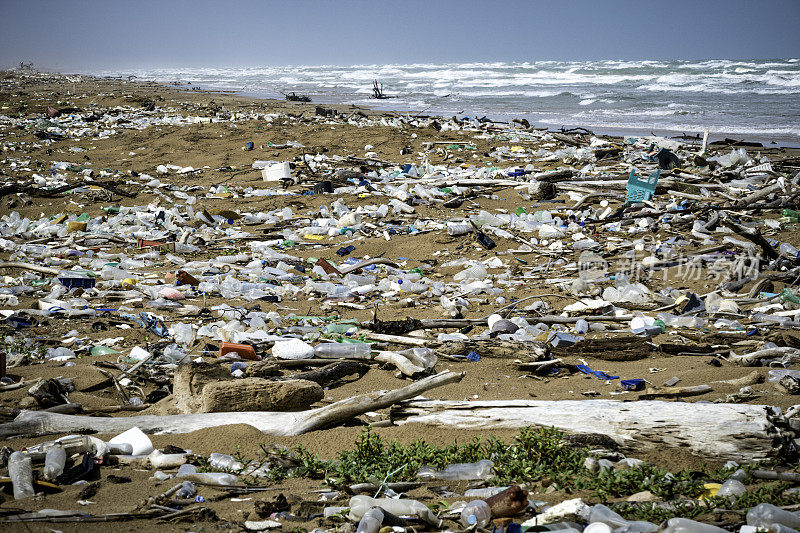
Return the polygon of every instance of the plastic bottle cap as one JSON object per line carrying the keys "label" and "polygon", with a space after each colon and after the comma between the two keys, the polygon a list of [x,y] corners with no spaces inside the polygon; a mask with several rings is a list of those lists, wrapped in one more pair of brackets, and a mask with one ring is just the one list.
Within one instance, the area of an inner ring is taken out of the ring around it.
{"label": "plastic bottle cap", "polygon": [[467,517],[467,522],[471,525],[473,525],[477,523],[477,516],[473,514],[472,514]]}

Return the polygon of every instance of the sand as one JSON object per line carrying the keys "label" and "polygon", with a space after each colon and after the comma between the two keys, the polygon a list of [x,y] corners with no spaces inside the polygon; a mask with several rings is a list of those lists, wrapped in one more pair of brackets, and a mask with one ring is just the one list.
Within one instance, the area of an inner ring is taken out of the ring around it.
{"label": "sand", "polygon": [[[16,147],[3,153],[2,171],[14,157],[29,160],[29,168],[45,172],[53,160],[115,171],[155,174],[157,165],[170,164],[204,169],[200,175],[171,175],[164,180],[175,185],[263,187],[260,171],[249,169],[254,159],[290,160],[303,154],[362,155],[369,144],[378,157],[397,164],[414,163],[425,141],[475,141],[477,151],[451,152],[449,163],[482,165],[495,162],[485,154],[509,141],[477,139],[463,133],[381,126],[322,125],[311,121],[316,105],[246,98],[143,83],[82,77],[73,83],[57,76],[22,77],[0,74],[0,114],[11,116],[40,116],[47,106],[108,110],[120,105],[138,108],[150,102],[194,116],[211,116],[219,110],[282,113],[297,119],[150,127],[142,131],[124,130],[105,139],[82,138],[59,141],[50,146],[38,145],[31,132],[3,127],[2,141]],[[579,373],[547,378],[533,378],[519,371],[511,360],[486,358],[476,363],[441,361],[436,369],[466,372],[464,380],[426,393],[429,398],[454,400],[529,399],[551,400],[584,399],[592,390],[601,398],[636,400],[637,393],[610,395],[620,387]],[[732,365],[712,366],[708,356],[670,357],[656,351],[639,361],[606,361],[602,353],[564,357],[570,364],[582,364],[625,378],[644,378],[657,387],[676,376],[684,386],[712,384],[714,391],[685,401],[715,401],[738,391],[740,387],[711,383],[745,376],[753,370]],[[402,262],[404,268],[426,267],[433,276],[449,279],[460,267],[440,268],[440,264],[456,257],[483,259],[496,255],[509,261],[505,252],[519,244],[499,238],[497,249],[486,251],[469,237],[451,237],[442,231],[428,234],[395,236],[388,242],[380,236],[354,242],[354,257],[379,256]],[[289,438],[266,437],[251,427],[239,425],[181,435],[153,436],[156,447],[172,444],[205,456],[212,452],[258,454],[261,444],[303,445],[327,459],[351,445],[362,429],[358,424]],[[408,310],[395,301],[370,300],[365,311],[345,308],[321,309],[321,300],[298,297],[277,304],[258,302],[262,310],[306,315],[338,313],[342,319],[370,320],[376,303],[378,318],[443,318],[441,307],[429,302]],[[151,472],[122,468],[133,482],[119,485],[104,481],[87,512],[129,512],[138,502],[172,485],[149,480]],[[76,328],[81,335],[96,339],[124,335],[124,349],[157,339],[140,329],[91,331],[92,319],[49,319],[23,333],[28,337],[57,346],[65,332]],[[297,213],[313,211],[335,199],[330,196],[279,196],[212,200],[201,196],[194,210],[268,211],[288,205]],[[55,199],[33,198],[33,205],[13,208],[25,217],[87,212],[91,217],[102,216],[106,205],[142,205],[157,198],[142,190],[136,198],[93,202],[71,197]],[[103,381],[93,363],[112,357],[84,357],[67,367],[51,362],[13,368],[9,373],[15,379],[72,377],[79,391]],[[417,206],[418,218],[456,217],[480,208],[493,212],[510,212],[523,205],[529,212],[537,207],[509,188],[494,191],[494,197],[477,197],[458,209],[442,212],[443,207]],[[363,378],[326,391],[325,403],[357,394],[400,387],[409,382],[392,369],[375,367]],[[214,524],[155,524],[153,520],[121,523],[11,527],[6,530],[107,531],[110,527],[129,532],[145,527],[160,531],[209,531]],[[419,438],[438,444],[467,441],[486,432],[443,430],[411,425],[377,429],[382,436],[407,443]],[[0,509],[74,508],[78,488],[70,487],[60,494],[17,502],[0,493]],[[512,288],[514,297],[557,293],[543,298],[556,310],[572,301],[568,293],[545,281],[545,277],[520,282]],[[678,333],[657,336],[652,342],[706,342],[725,347],[744,340],[764,339],[771,334],[763,329],[749,338],[744,334],[683,336]],[[670,468],[698,468],[704,460],[679,451],[663,451],[642,458]],[[752,386],[755,396],[747,402],[786,408],[798,402],[767,383]],[[111,388],[98,391],[73,393],[69,398],[89,408],[119,404]],[[224,501],[211,505],[223,521],[242,523],[253,503]],[[335,253],[345,237],[326,239],[322,248],[299,247],[289,252],[301,258],[318,257],[339,261]],[[648,285],[655,290],[668,286],[704,293],[714,286],[709,279],[687,280],[657,278]],[[297,498],[316,499],[310,491],[321,487],[319,483],[292,479],[274,488]],[[465,312],[465,318],[483,317],[502,306],[492,297],[482,297]],[[27,396],[25,389],[0,393],[0,400],[6,420]],[[791,149],[764,148],[761,153],[775,159],[797,157]],[[199,257],[213,257],[226,251],[227,243],[208,246]],[[547,259],[535,253],[514,255],[532,265],[546,263]],[[382,200],[344,195],[343,199],[352,207]],[[772,237],[800,245],[799,234],[785,231]],[[4,444],[17,449],[43,439],[12,439]],[[273,149],[267,145],[298,141],[306,148]],[[559,202],[543,203],[537,209],[563,209],[572,202]],[[22,296],[20,309],[35,304],[35,298]],[[622,344],[630,332],[592,334],[619,337]],[[495,436],[510,440],[516,431],[498,431]],[[561,163],[537,164],[537,170],[553,169]],[[431,163],[441,163],[442,155],[429,153]],[[243,151],[243,144],[254,141],[255,151]],[[202,302],[209,306],[223,302],[219,297]],[[0,215],[12,211],[2,199]],[[102,478],[119,471],[103,467]],[[340,105],[341,112],[351,113],[357,110]],[[375,111],[360,109],[369,116],[379,116]],[[155,271],[162,275],[169,270],[167,265]],[[412,155],[399,153],[410,145]],[[86,151],[72,152],[69,147],[80,147]]]}

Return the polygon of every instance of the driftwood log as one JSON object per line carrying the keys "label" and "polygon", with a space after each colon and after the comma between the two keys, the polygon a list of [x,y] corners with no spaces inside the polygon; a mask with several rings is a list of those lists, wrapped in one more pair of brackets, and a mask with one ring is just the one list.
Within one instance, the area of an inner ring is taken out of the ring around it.
{"label": "driftwood log", "polygon": [[762,405],[693,403],[654,401],[623,402],[612,400],[594,400],[536,401],[532,400],[490,401],[450,401],[414,400],[392,410],[392,418],[399,424],[416,422],[443,428],[463,428],[487,430],[500,429],[513,429],[529,426],[554,427],[569,434],[599,434],[609,437],[619,444],[622,451],[634,453],[650,452],[665,448],[681,448],[705,460],[750,462],[773,458],[787,448],[783,444],[790,442],[792,434],[776,408]]}
{"label": "driftwood log", "polygon": [[247,424],[269,435],[280,436],[298,435],[338,424],[369,411],[385,408],[414,397],[433,388],[460,381],[465,374],[446,371],[414,382],[405,387],[391,391],[380,391],[348,398],[320,408],[297,412],[249,412],[203,413],[164,416],[154,415],[108,418],[67,415],[37,411],[24,411],[13,421],[0,425],[0,438],[65,433],[82,433],[89,432],[115,434],[136,427],[149,434],[168,434],[187,433],[206,428],[235,424]]}

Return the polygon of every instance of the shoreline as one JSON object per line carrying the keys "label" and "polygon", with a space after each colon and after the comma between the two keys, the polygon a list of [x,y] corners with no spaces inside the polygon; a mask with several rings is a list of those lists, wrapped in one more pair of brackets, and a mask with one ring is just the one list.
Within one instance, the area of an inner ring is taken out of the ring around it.
{"label": "shoreline", "polygon": [[[621,137],[619,138],[661,136],[677,140],[682,135],[699,136],[698,144],[702,142],[704,130],[698,131],[672,129],[658,126],[637,128],[599,125],[594,126],[586,123],[571,123],[557,124],[537,121],[535,114],[522,112],[516,114],[479,112],[475,117],[480,118],[484,116],[494,122],[505,123],[515,119],[524,119],[539,128],[558,133],[563,129],[584,128],[599,136]],[[329,106],[352,106],[373,111],[415,116],[416,115],[444,118],[469,116],[468,113],[453,114],[445,113],[432,106],[422,110],[391,106],[392,97],[384,100],[375,100],[375,105],[355,104],[324,99],[318,102],[313,100],[310,104]],[[763,133],[743,133],[734,131],[720,132],[709,132],[708,143],[730,139],[742,142],[760,142],[766,147],[800,149],[800,140],[784,137],[780,134],[771,135]],[[187,84],[206,92],[235,95],[260,100],[281,101],[281,99],[262,95],[257,91],[233,88],[227,89],[219,89],[182,81],[166,82],[151,80],[141,80],[150,83],[155,83],[175,87]]]}

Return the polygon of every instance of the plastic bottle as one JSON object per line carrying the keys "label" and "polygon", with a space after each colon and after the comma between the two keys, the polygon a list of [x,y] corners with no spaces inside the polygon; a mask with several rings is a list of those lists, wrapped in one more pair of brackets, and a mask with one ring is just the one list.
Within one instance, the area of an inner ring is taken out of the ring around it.
{"label": "plastic bottle", "polygon": [[184,481],[180,489],[178,490],[177,495],[178,498],[186,499],[191,498],[195,495],[196,491],[196,487],[192,482],[188,481]]}
{"label": "plastic bottle", "polygon": [[66,451],[59,445],[54,445],[47,450],[45,458],[45,463],[43,471],[43,476],[46,481],[54,481],[64,470],[66,459]]}
{"label": "plastic bottle", "polygon": [[485,487],[487,488],[468,489],[464,494],[465,497],[475,499],[486,499],[497,494],[502,492],[509,487]]}
{"label": "plastic bottle", "polygon": [[356,533],[378,533],[381,528],[383,522],[384,516],[382,509],[379,507],[372,507],[364,514],[359,522]]}
{"label": "plastic bottle", "polygon": [[338,358],[342,357],[362,359],[369,359],[371,348],[369,344],[363,343],[322,343],[314,347],[314,356],[321,358]]}
{"label": "plastic bottle", "polygon": [[235,485],[238,481],[238,476],[228,473],[210,472],[204,473],[196,473],[179,476],[189,478],[186,480],[205,483],[213,485],[218,485],[222,486],[227,485]]}
{"label": "plastic bottle", "polygon": [[209,457],[208,463],[211,467],[222,470],[232,470],[237,471],[242,469],[243,465],[232,456],[220,453],[212,453]]}
{"label": "plastic bottle", "polygon": [[716,496],[727,496],[735,498],[744,494],[747,490],[744,484],[737,480],[733,479],[728,479],[721,485],[717,492]]}
{"label": "plastic bottle", "polygon": [[728,533],[725,529],[684,518],[672,518],[667,521],[665,526],[659,531],[662,533]]}
{"label": "plastic bottle", "polygon": [[606,506],[601,504],[598,504],[591,507],[588,518],[590,523],[602,523],[612,527],[613,528],[617,528],[625,526],[630,522]]}
{"label": "plastic bottle", "polygon": [[439,471],[427,467],[420,469],[417,475],[418,478],[428,480],[481,480],[486,479],[493,474],[493,467],[494,463],[490,460],[482,460],[475,463],[458,463],[450,465]]}
{"label": "plastic bottle", "polygon": [[464,270],[455,274],[453,278],[454,281],[459,281],[471,279],[484,280],[487,276],[487,271],[483,264],[477,263],[472,265]]}
{"label": "plastic bottle", "polygon": [[186,462],[186,454],[181,453],[177,454],[165,454],[159,450],[155,450],[149,454],[148,461],[153,468],[171,468],[178,467]]}
{"label": "plastic bottle", "polygon": [[472,232],[473,228],[470,224],[448,224],[447,231],[448,235],[453,236],[463,235]]}
{"label": "plastic bottle", "polygon": [[792,258],[796,258],[800,257],[800,250],[788,243],[781,243],[779,247],[779,252],[782,254]]}
{"label": "plastic bottle", "polygon": [[381,498],[376,499],[363,495],[358,495],[351,498],[349,503],[350,509],[349,517],[353,520],[360,520],[369,509],[376,506],[394,515],[401,516],[409,515],[418,517],[429,524],[437,528],[441,527],[441,521],[431,511],[427,506],[417,500],[405,499]]}
{"label": "plastic bottle", "polygon": [[492,518],[489,506],[484,500],[474,500],[467,503],[461,513],[461,523],[465,528],[469,528],[475,526],[479,528],[485,528]]}
{"label": "plastic bottle", "polygon": [[793,528],[800,528],[800,514],[783,510],[771,504],[763,503],[752,508],[748,511],[746,516],[748,525],[759,527],[767,527],[772,524],[779,524]]}
{"label": "plastic bottle", "polygon": [[8,459],[8,468],[9,476],[12,481],[14,497],[17,500],[34,496],[32,464],[30,457],[22,452],[13,452]]}

